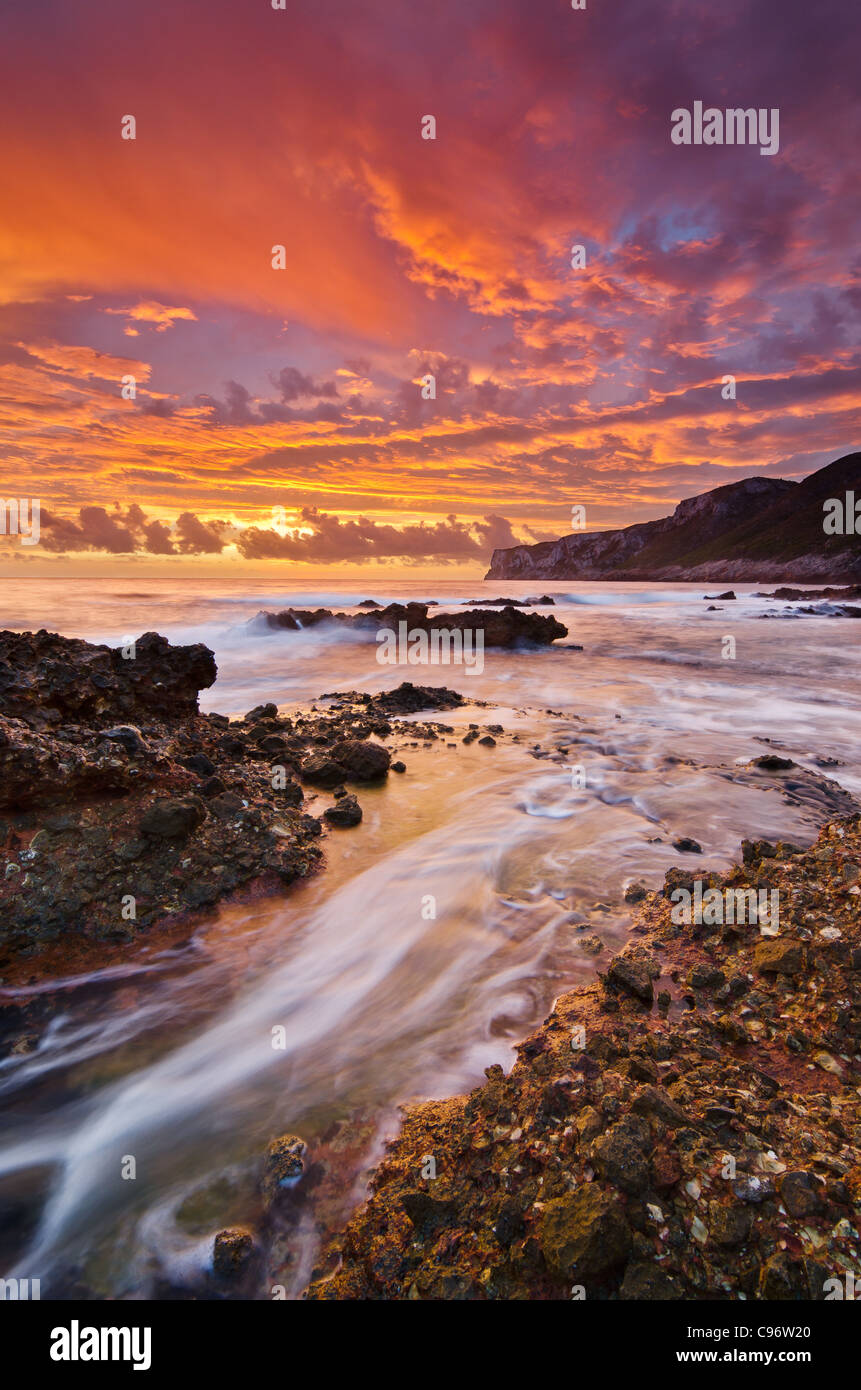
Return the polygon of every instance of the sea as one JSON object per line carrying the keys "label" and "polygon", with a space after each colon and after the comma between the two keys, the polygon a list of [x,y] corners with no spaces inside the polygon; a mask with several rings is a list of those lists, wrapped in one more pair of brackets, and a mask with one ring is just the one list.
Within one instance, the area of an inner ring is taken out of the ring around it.
{"label": "sea", "polygon": [[[276,899],[221,906],[179,941],[142,938],[119,963],[13,987],[0,980],[0,1006],[49,992],[59,1003],[30,1047],[0,1060],[0,1275],[40,1279],[44,1298],[205,1298],[215,1232],[256,1222],[259,1161],[269,1139],[289,1132],[306,1140],[308,1169],[277,1242],[266,1250],[250,1298],[298,1297],[328,1240],[367,1191],[368,1172],[397,1131],[403,1104],[467,1092],[493,1063],[511,1067],[515,1044],[546,1016],[558,994],[589,982],[628,937],[634,912],[624,895],[632,882],[659,889],[668,869],[681,861],[723,870],[738,858],[744,837],[810,843],[845,791],[861,800],[861,625],[819,601],[810,614],[737,585],[734,599],[715,599],[722,586],[573,583],[332,581],[313,585],[230,580],[5,580],[0,627],[50,630],[116,646],[153,629],[176,643],[205,642],[215,653],[219,678],[200,698],[202,709],[235,716],[271,700],[287,713],[335,691],[379,691],[406,681],[455,688],[472,703],[430,717],[449,727],[438,741],[396,739],[407,773],[358,792],[365,816],[359,828],[326,835],[326,868]],[[468,600],[548,594],[569,635],[551,648],[484,651],[483,668],[381,665],[375,632],[316,626],[297,632],[267,629],[255,615],[287,607],[357,611],[361,601],[430,601],[457,612]],[[461,742],[470,723],[504,727],[495,747]],[[768,751],[794,762],[791,771],[767,775],[750,764]],[[698,842],[701,855],[682,854],[672,843],[683,836]],[[321,792],[307,807],[318,815],[329,799]]]}

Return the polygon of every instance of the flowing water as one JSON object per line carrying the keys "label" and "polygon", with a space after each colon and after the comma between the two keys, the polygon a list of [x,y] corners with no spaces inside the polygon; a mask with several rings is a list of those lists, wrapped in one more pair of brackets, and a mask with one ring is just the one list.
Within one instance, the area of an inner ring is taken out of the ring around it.
{"label": "flowing water", "polygon": [[[223,908],[182,941],[142,943],[122,964],[13,990],[0,986],[0,1003],[47,993],[56,1004],[31,1048],[0,1061],[0,1222],[0,1272],[42,1280],[45,1294],[136,1298],[200,1293],[216,1230],[256,1216],[255,1165],[270,1137],[292,1131],[307,1140],[312,1167],[251,1294],[268,1298],[274,1281],[296,1295],[325,1236],[361,1197],[367,1168],[397,1126],[397,1106],[408,1098],[453,1095],[481,1081],[483,1067],[512,1061],[512,1045],[546,1014],[556,994],[588,981],[597,966],[580,942],[597,934],[609,950],[624,939],[631,917],[623,892],[632,879],[657,887],[679,855],[671,840],[690,835],[703,846],[703,866],[726,867],[745,836],[810,842],[832,806],[823,775],[861,798],[861,624],[828,616],[786,617],[784,606],[753,597],[751,585],[710,613],[700,586],[554,584],[555,613],[583,650],[487,651],[481,674],[456,667],[408,668],[378,665],[373,631],[262,632],[246,623],[262,607],[354,606],[369,594],[353,584],[320,589],[159,581],[113,583],[5,582],[2,627],[51,629],[111,644],[153,629],[177,642],[205,641],[217,654],[219,681],[201,697],[202,708],[236,715],[267,699],[286,709],[335,690],[379,690],[408,679],[451,686],[494,707],[433,715],[454,731],[436,744],[403,747],[408,774],[362,792],[363,824],[326,838],[326,870],[279,899]],[[378,601],[437,598],[449,609],[469,598],[525,593],[523,585],[447,583],[433,587],[399,584],[370,589]],[[771,747],[793,758],[801,771],[792,785],[744,771],[744,764]],[[460,742],[468,722],[499,723],[520,738],[489,749]],[[736,639],[735,659],[724,658],[728,635]]]}

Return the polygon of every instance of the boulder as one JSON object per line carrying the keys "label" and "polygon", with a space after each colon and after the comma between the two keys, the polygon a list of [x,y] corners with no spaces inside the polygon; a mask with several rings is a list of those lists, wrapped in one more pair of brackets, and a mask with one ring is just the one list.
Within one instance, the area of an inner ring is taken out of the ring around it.
{"label": "boulder", "polygon": [[244,723],[253,724],[263,719],[276,719],[278,713],[277,706],[273,703],[269,702],[255,707],[244,716]]}
{"label": "boulder", "polygon": [[307,1147],[304,1140],[293,1134],[285,1134],[274,1139],[269,1143],[264,1157],[261,1189],[264,1205],[267,1209],[298,1184],[304,1173],[304,1155]]}
{"label": "boulder", "polygon": [[244,1272],[253,1254],[254,1246],[253,1236],[250,1231],[243,1227],[231,1227],[218,1232],[214,1239],[212,1260],[214,1274],[220,1278],[230,1279],[238,1276]]}
{"label": "boulder", "polygon": [[148,752],[147,745],[139,729],[132,725],[120,725],[102,731],[101,737],[115,742],[122,746],[131,757]]}
{"label": "boulder", "polygon": [[362,809],[354,795],[347,795],[337,801],[335,805],[326,809],[323,814],[328,823],[339,828],[352,828],[361,822],[363,815]]}
{"label": "boulder", "polygon": [[631,1232],[620,1203],[593,1183],[562,1197],[547,1202],[541,1215],[538,1230],[538,1240],[544,1260],[553,1274],[567,1282],[573,1282],[603,1279],[627,1260],[631,1249]]}
{"label": "boulder", "polygon": [[[207,816],[207,810],[203,801],[194,794],[179,798],[167,798],[156,801],[143,815],[140,824],[140,830],[145,835],[158,838],[175,839],[185,838],[197,828]],[[214,806],[216,798],[210,805]]]}
{"label": "boulder", "polygon": [[645,1003],[652,1004],[654,997],[653,980],[656,970],[647,960],[621,954],[611,960],[605,977],[606,983],[640,999]]}
{"label": "boulder", "polygon": [[347,740],[333,745],[331,752],[332,757],[342,770],[342,780],[369,782],[381,779],[388,773],[391,760],[391,756],[388,750],[379,744],[361,740]]}
{"label": "boulder", "polygon": [[209,757],[203,753],[196,753],[181,759],[181,764],[191,771],[203,778],[207,778],[212,777],[215,773],[215,768]]}
{"label": "boulder", "polygon": [[312,785],[325,789],[333,789],[343,781],[344,771],[339,762],[335,761],[327,752],[313,752],[301,764],[300,773],[302,780]]}

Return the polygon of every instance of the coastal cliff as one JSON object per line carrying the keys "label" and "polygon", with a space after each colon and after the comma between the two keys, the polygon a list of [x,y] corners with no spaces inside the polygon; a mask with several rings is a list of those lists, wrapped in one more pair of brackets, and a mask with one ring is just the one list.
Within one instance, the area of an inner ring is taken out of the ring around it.
{"label": "coastal cliff", "polygon": [[[485,579],[542,580],[708,581],[725,583],[806,581],[820,583],[861,581],[861,526],[854,519],[855,498],[861,503],[861,453],[855,452],[834,462],[800,482],[754,477],[681,501],[671,516],[617,530],[572,533],[556,541],[495,550]],[[829,535],[824,528],[828,501],[841,503],[843,533]]]}

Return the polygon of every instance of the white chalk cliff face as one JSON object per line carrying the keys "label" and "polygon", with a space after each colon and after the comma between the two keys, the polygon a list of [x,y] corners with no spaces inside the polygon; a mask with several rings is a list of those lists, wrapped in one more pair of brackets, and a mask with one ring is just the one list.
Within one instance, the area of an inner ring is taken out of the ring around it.
{"label": "white chalk cliff face", "polygon": [[494,550],[487,579],[736,581],[745,582],[806,580],[825,583],[861,582],[861,536],[846,526],[846,534],[827,534],[824,525],[829,499],[842,498],[852,489],[861,497],[861,453],[852,453],[832,463],[799,483],[757,476],[681,501],[671,516],[613,531],[573,533],[557,541]]}

